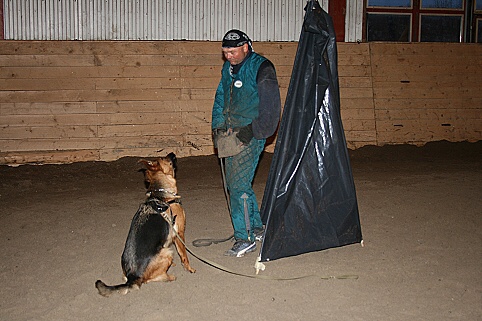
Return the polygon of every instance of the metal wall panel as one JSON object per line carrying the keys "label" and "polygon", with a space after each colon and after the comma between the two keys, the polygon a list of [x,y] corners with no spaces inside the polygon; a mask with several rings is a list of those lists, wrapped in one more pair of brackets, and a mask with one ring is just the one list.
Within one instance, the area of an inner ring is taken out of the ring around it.
{"label": "metal wall panel", "polygon": [[[304,15],[304,10],[307,0],[4,0],[4,20],[5,39],[14,40],[204,40],[219,41],[227,30],[234,28],[243,29],[254,41],[298,41]],[[328,1],[324,0],[319,3],[327,10]]]}
{"label": "metal wall panel", "polygon": [[347,0],[346,5],[347,5],[346,9],[345,24],[345,42],[354,42],[361,41],[363,32],[362,28],[363,22],[363,18],[364,0]]}

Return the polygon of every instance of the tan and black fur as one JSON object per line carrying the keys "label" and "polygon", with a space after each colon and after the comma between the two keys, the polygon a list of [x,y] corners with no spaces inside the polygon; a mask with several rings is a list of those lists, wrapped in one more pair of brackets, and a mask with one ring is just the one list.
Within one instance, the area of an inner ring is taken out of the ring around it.
{"label": "tan and black fur", "polygon": [[[195,269],[190,266],[184,242],[184,236],[186,220],[184,210],[180,202],[180,197],[177,193],[177,185],[175,177],[176,163],[176,157],[173,152],[165,157],[152,161],[141,159],[139,162],[145,165],[145,179],[148,186],[146,201],[141,205],[132,220],[129,232],[121,260],[123,272],[126,282],[118,285],[110,286],[99,280],[95,283],[100,295],[109,296],[113,293],[118,292],[124,295],[132,289],[138,289],[144,283],[155,281],[174,281],[176,277],[167,273],[168,269],[173,265],[173,258],[170,246],[174,243],[181,260],[182,264],[187,271],[194,273]],[[174,229],[182,240],[177,237]]]}

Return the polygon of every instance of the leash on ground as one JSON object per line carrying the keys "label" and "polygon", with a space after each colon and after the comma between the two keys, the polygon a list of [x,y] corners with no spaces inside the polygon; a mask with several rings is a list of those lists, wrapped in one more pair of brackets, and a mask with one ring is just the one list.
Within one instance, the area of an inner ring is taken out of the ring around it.
{"label": "leash on ground", "polygon": [[[252,275],[239,272],[233,270],[219,264],[202,256],[195,253],[187,246],[182,238],[178,234],[176,230],[173,225],[172,216],[172,212],[170,216],[166,215],[162,215],[165,220],[171,225],[175,235],[181,242],[185,247],[188,252],[202,262],[210,266],[227,273],[239,276],[250,278],[266,280],[274,280],[283,281],[294,280],[298,280],[306,278],[317,278],[325,280],[334,279],[358,279],[358,275],[348,275],[330,276],[308,275],[299,276],[286,278],[261,275],[258,274],[260,270],[264,271],[265,267],[263,263],[260,262],[261,258],[260,256],[257,257],[256,262],[254,267],[256,270],[256,274]],[[213,241],[218,241],[220,240],[204,239],[199,240],[200,241],[208,240],[212,243],[217,244]],[[232,238],[233,236],[222,240],[226,241]]]}
{"label": "leash on ground", "polygon": [[188,252],[199,260],[208,265],[224,272],[235,275],[250,278],[266,280],[276,280],[280,281],[297,280],[314,277],[326,280],[331,279],[358,279],[358,275],[349,275],[329,276],[307,275],[286,278],[263,275],[258,274],[259,270],[264,270],[264,265],[260,261],[260,256],[258,256],[254,267],[256,270],[256,274],[252,275],[239,272],[233,270],[219,264],[213,261],[199,255],[195,253],[190,249],[186,246]]}
{"label": "leash on ground", "polygon": [[[239,272],[232,270],[217,263],[194,253],[186,246],[187,251],[199,260],[217,269],[227,273],[243,277],[266,280],[288,281],[289,280],[297,280],[314,277],[326,280],[331,279],[358,279],[358,275],[350,275],[330,276],[326,276],[308,275],[293,277],[286,278],[269,276],[256,274],[252,275]],[[260,257],[258,257],[256,263],[260,263],[259,261]]]}
{"label": "leash on ground", "polygon": [[202,247],[209,246],[213,244],[216,244],[225,242],[233,239],[234,238],[234,234],[232,234],[232,235],[226,238],[220,239],[207,238],[205,239],[197,239],[192,242],[192,245],[196,247]]}

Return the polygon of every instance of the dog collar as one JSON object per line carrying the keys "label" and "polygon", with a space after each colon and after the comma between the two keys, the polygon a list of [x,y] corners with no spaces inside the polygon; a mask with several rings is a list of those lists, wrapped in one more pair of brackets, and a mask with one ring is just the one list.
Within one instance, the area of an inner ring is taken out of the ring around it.
{"label": "dog collar", "polygon": [[158,189],[154,189],[148,190],[148,193],[156,192],[160,192],[169,194],[173,196],[175,198],[179,198],[181,197],[177,195],[177,194],[163,188],[156,188]]}
{"label": "dog collar", "polygon": [[153,189],[148,191],[149,196],[152,196],[152,194],[157,192],[169,194],[172,196],[172,199],[168,201],[164,200],[166,199],[159,198],[159,199],[168,204],[178,203],[181,204],[181,196],[168,190],[161,188],[156,188],[158,189]]}

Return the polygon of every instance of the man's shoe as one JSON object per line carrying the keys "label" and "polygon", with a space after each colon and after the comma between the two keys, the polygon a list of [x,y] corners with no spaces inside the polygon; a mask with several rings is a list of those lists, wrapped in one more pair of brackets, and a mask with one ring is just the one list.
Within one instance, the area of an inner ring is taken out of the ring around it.
{"label": "man's shoe", "polygon": [[255,228],[253,231],[254,236],[256,241],[262,242],[264,235],[265,230],[262,226],[261,228]]}
{"label": "man's shoe", "polygon": [[244,256],[244,254],[252,252],[256,250],[256,244],[255,242],[251,242],[247,240],[236,240],[236,241],[231,249],[225,252],[225,255],[228,256],[240,257]]}

